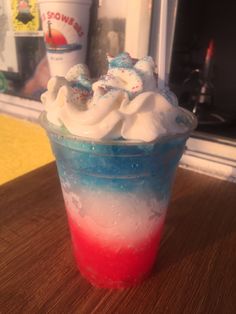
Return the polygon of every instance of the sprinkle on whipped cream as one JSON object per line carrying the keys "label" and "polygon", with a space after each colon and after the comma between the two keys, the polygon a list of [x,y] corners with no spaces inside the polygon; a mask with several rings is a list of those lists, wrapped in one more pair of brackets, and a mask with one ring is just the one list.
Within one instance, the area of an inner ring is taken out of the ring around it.
{"label": "sprinkle on whipped cream", "polygon": [[177,99],[175,95],[168,90],[159,91],[156,85],[155,69],[155,65],[151,57],[146,57],[139,60],[135,63],[128,53],[122,53],[116,57],[112,57],[108,56],[108,73],[93,83],[89,75],[89,71],[86,65],[80,64],[76,65],[69,70],[65,77],[54,77],[49,80],[46,93],[42,94],[41,99],[47,113],[47,119],[53,124],[57,126],[63,126],[73,135],[94,139],[112,139],[135,140],[149,142],[168,134],[179,134],[187,131],[188,127],[188,120],[183,110],[178,107]]}

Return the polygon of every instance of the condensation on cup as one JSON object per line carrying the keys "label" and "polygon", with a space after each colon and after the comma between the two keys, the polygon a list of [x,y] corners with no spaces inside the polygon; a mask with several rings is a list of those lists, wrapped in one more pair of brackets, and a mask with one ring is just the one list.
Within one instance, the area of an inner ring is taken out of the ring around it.
{"label": "condensation on cup", "polygon": [[87,38],[91,0],[66,0],[62,1],[58,0],[37,0],[40,6],[40,10],[42,25],[50,70],[51,76],[64,76],[71,67],[78,63],[84,63],[86,58]]}

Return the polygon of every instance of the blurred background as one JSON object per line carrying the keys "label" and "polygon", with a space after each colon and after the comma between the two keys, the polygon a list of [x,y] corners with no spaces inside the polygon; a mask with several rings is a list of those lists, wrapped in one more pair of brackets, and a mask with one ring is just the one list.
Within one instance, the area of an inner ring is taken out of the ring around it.
{"label": "blurred background", "polygon": [[[199,130],[235,138],[236,102],[236,65],[234,58],[236,51],[236,21],[234,17],[235,8],[235,1],[227,0],[222,3],[211,0],[178,0],[168,0],[168,46],[167,71],[168,83],[173,91],[177,94],[181,105],[191,110],[195,110],[200,119]],[[41,93],[45,90],[47,81],[50,76],[41,24],[39,8],[37,1],[0,0],[0,92],[32,99],[39,100]],[[157,45],[158,41],[159,5],[160,1],[150,0],[134,1],[121,0],[117,2],[109,0],[94,0],[91,7],[86,60],[89,66],[92,77],[97,78],[106,71],[106,54],[116,55],[123,50],[127,51],[135,58],[139,58],[151,53],[157,63],[158,55]],[[21,20],[21,7],[28,6],[28,19]],[[205,58],[211,44],[211,54]]]}

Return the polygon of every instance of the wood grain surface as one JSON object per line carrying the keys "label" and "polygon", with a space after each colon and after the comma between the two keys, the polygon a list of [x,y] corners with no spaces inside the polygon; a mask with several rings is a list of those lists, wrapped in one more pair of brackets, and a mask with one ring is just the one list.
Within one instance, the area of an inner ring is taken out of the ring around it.
{"label": "wood grain surface", "polygon": [[152,276],[139,286],[131,289],[116,291],[94,288],[82,278],[76,268],[72,254],[70,240],[65,211],[55,164],[51,163],[4,185],[0,189],[0,313],[109,313],[177,313],[181,314],[206,313],[236,314],[236,185],[182,169],[178,170],[158,259]]}

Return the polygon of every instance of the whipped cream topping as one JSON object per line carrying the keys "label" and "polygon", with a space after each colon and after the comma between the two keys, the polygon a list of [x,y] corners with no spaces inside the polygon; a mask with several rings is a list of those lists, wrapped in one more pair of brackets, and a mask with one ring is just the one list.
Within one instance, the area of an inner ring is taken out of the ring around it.
{"label": "whipped cream topping", "polygon": [[134,65],[133,61],[127,53],[123,53],[114,58],[108,57],[109,68],[106,75],[102,76],[99,80],[93,83],[89,75],[89,71],[86,65],[80,64],[76,65],[69,70],[65,77],[54,77],[50,79],[47,86],[48,90],[40,97],[47,113],[47,119],[56,126],[64,126],[71,134],[92,139],[114,139],[135,140],[149,142],[165,135],[184,133],[188,130],[189,124],[187,117],[184,112],[178,107],[177,100],[174,94],[166,90],[162,91],[158,91],[156,84],[156,79],[154,74],[155,66],[151,57],[146,57],[137,61]]}

